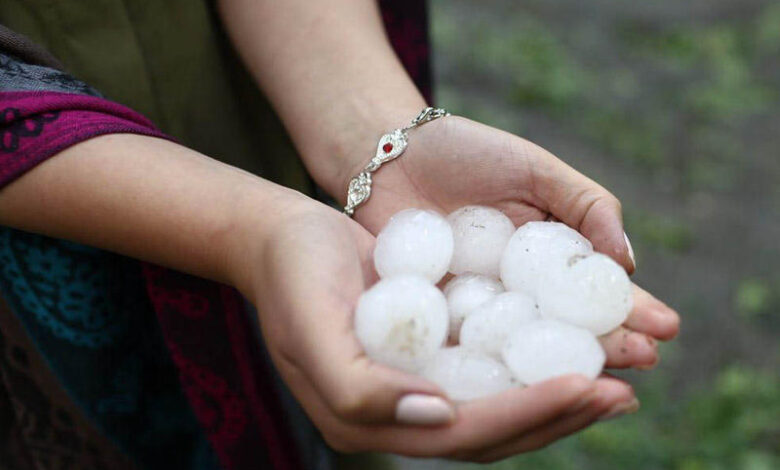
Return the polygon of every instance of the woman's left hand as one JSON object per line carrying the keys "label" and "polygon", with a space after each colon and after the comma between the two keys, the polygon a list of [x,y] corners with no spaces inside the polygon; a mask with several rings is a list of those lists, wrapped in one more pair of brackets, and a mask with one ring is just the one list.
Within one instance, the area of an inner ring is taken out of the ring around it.
{"label": "woman's left hand", "polygon": [[[373,233],[377,233],[394,213],[406,208],[428,208],[446,214],[464,205],[477,204],[498,208],[511,218],[516,226],[535,220],[557,219],[578,230],[593,243],[595,250],[610,255],[631,274],[635,268],[632,250],[623,229],[620,201],[605,189],[569,166],[546,150],[522,138],[461,117],[450,116],[430,122],[410,131],[408,148],[401,157],[385,165],[374,174],[371,198],[356,210],[355,219]],[[608,355],[608,367],[651,368],[658,360],[656,340],[672,339],[678,333],[679,319],[677,313],[639,287],[635,285],[634,309],[623,327],[601,338]],[[355,168],[352,174],[357,174],[361,169]]]}

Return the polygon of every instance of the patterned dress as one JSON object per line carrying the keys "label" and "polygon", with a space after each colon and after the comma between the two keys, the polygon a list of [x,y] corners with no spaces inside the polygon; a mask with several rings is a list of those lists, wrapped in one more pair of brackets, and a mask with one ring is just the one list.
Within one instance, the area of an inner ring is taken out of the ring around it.
{"label": "patterned dress", "polygon": [[[0,469],[159,469],[331,468],[331,454],[279,379],[265,353],[251,309],[232,288],[85,246],[0,226]],[[0,33],[0,189],[64,148],[97,135],[121,131],[171,139],[299,190],[313,190],[280,124],[226,45],[210,2],[187,2],[186,14],[170,16],[181,1],[158,2],[107,0],[72,3],[5,0],[0,5],[0,22],[34,38],[56,54],[59,61],[25,39]],[[424,2],[382,1],[383,14],[394,47],[425,94],[431,93]],[[169,21],[185,21],[187,40],[209,41],[208,46],[195,53],[157,27]],[[258,139],[274,151],[265,156],[255,155]],[[166,93],[194,75],[195,85]],[[100,56],[115,43],[115,57]],[[124,25],[107,33],[100,24]],[[135,46],[124,44],[126,34],[136,37]],[[181,60],[192,63],[177,77]],[[142,109],[156,124],[131,109]],[[127,76],[140,78],[128,86]],[[99,84],[100,92],[86,83]]]}

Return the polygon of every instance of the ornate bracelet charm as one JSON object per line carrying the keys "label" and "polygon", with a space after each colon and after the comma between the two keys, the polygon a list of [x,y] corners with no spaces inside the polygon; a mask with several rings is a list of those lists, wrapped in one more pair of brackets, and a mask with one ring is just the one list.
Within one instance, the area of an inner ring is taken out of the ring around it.
{"label": "ornate bracelet charm", "polygon": [[430,121],[450,115],[445,109],[427,107],[406,127],[400,128],[382,136],[378,142],[376,154],[366,166],[362,172],[350,180],[347,197],[347,204],[342,211],[349,216],[353,215],[356,208],[367,201],[371,194],[372,174],[384,164],[399,157],[406,149],[408,142],[408,131]]}

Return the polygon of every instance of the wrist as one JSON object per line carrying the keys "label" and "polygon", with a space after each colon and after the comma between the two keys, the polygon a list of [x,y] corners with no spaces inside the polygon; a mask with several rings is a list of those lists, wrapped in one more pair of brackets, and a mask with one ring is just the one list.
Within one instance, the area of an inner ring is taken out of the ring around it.
{"label": "wrist", "polygon": [[262,274],[262,267],[268,255],[268,246],[278,230],[307,211],[311,211],[318,203],[299,192],[264,180],[257,180],[255,183],[238,191],[241,195],[231,209],[231,222],[225,233],[224,247],[225,245],[224,266],[230,284],[235,287],[247,298],[251,300],[256,299],[256,287],[263,284],[259,279]]}
{"label": "wrist", "polygon": [[304,158],[311,173],[320,186],[341,204],[345,202],[349,180],[360,172],[375,154],[378,140],[385,133],[408,124],[426,105],[425,100],[415,90],[401,99],[393,99],[388,103],[355,98],[344,107],[350,110],[340,112],[341,118],[328,118],[333,125],[325,144],[313,144]]}

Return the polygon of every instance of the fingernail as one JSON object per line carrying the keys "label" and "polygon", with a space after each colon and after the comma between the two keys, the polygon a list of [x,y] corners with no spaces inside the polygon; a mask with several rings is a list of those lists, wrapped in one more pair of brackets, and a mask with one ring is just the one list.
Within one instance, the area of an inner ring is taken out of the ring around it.
{"label": "fingernail", "polygon": [[429,395],[417,394],[410,394],[401,398],[398,403],[396,409],[396,419],[399,423],[415,425],[439,425],[448,423],[454,420],[455,416],[455,412],[452,406],[446,401],[439,397]]}
{"label": "fingernail", "polygon": [[652,363],[648,364],[638,365],[634,366],[634,370],[635,369],[643,371],[646,371],[654,369],[658,364],[660,359],[659,355],[656,354],[656,355]]}
{"label": "fingernail", "polygon": [[640,403],[636,397],[631,400],[626,402],[622,402],[615,405],[598,419],[600,421],[605,421],[613,419],[628,414],[634,413],[640,409]]}
{"label": "fingernail", "polygon": [[627,246],[628,252],[628,254],[634,267],[635,270],[636,268],[636,264],[634,251],[631,243],[630,240],[625,232],[624,233],[624,238]]}
{"label": "fingernail", "polygon": [[653,358],[652,362],[648,364],[643,364],[632,366],[638,370],[649,370],[654,369],[660,360],[660,356],[657,349],[657,341],[653,338],[649,336],[645,335],[645,340],[649,348],[652,350]]}

